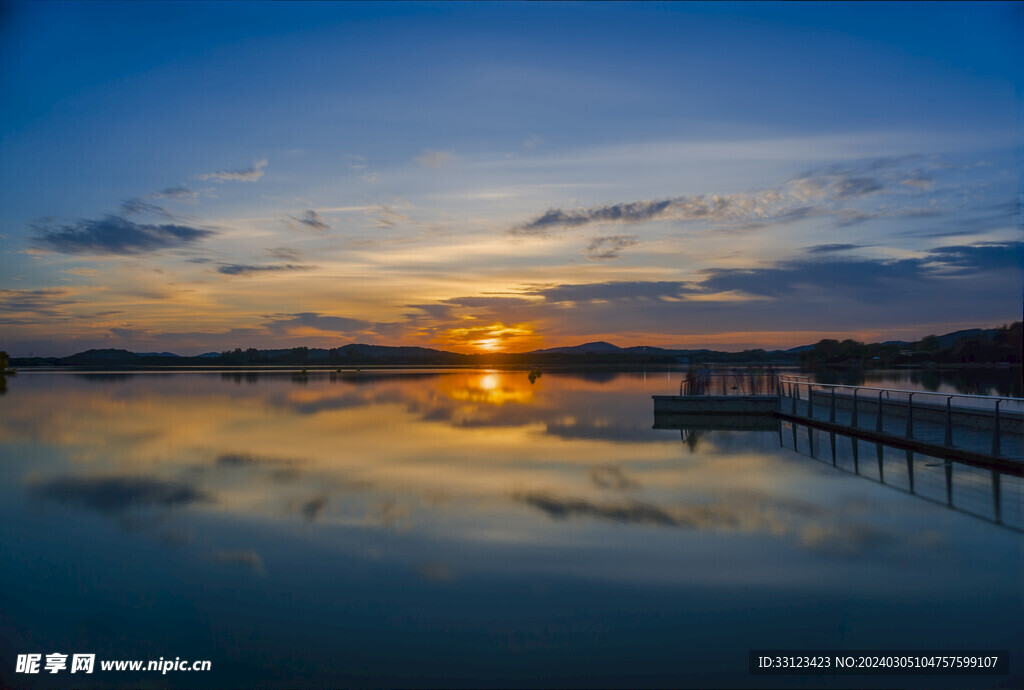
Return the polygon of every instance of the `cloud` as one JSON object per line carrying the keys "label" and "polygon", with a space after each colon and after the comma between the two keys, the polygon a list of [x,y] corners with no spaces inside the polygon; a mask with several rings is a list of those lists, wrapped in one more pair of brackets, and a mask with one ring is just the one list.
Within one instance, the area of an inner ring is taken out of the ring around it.
{"label": "cloud", "polygon": [[[452,298],[444,301],[444,304],[474,308],[497,309],[504,309],[531,304],[533,301],[520,297],[488,296],[472,296]],[[427,305],[436,307],[438,305]],[[445,314],[446,317],[451,315]],[[412,307],[416,305],[408,305]]]}
{"label": "cloud", "polygon": [[621,252],[625,249],[639,244],[638,239],[632,235],[614,235],[610,236],[600,237],[593,238],[583,252],[587,259],[594,261],[603,261],[616,259],[621,256]]}
{"label": "cloud", "polygon": [[598,223],[638,223],[662,220],[701,221],[713,223],[734,222],[745,222],[772,219],[789,210],[779,206],[785,197],[777,191],[770,190],[746,194],[682,196],[668,199],[627,202],[570,210],[552,208],[525,224],[510,229],[509,234],[542,236],[547,235],[554,229],[570,229]]}
{"label": "cloud", "polygon": [[108,330],[115,336],[122,339],[132,339],[146,337],[151,333],[148,331],[143,329],[123,328],[113,327]]}
{"label": "cloud", "polygon": [[901,184],[923,191],[928,191],[934,186],[934,179],[926,175],[920,174],[918,175],[914,175],[901,180]]}
{"label": "cloud", "polygon": [[12,313],[30,315],[41,317],[56,317],[64,315],[61,307],[72,304],[80,303],[81,301],[69,298],[71,291],[61,288],[44,288],[46,289],[24,290],[0,289],[0,313]]}
{"label": "cloud", "polygon": [[452,152],[448,151],[441,151],[429,149],[424,149],[421,155],[414,158],[414,160],[419,166],[427,168],[440,168],[450,163],[453,158]]}
{"label": "cloud", "polygon": [[569,211],[553,208],[521,227],[517,234],[535,234],[553,227],[571,228],[598,222],[622,222],[633,223],[657,219],[663,216],[673,203],[672,199],[658,201],[643,201],[617,204]]}
{"label": "cloud", "polygon": [[318,231],[322,231],[331,228],[322,218],[318,213],[310,209],[311,210],[306,210],[301,218],[297,218],[292,216],[287,217],[291,220]]}
{"label": "cloud", "polygon": [[346,333],[363,331],[373,326],[370,322],[345,317],[331,316],[325,316],[318,313],[307,312],[301,313],[279,315],[268,322],[265,326],[274,333],[283,333],[303,327],[326,331]]}
{"label": "cloud", "polygon": [[518,494],[514,498],[523,503],[539,509],[555,519],[565,519],[571,517],[587,517],[598,518],[622,523],[667,526],[682,526],[679,520],[668,512],[653,505],[634,501],[602,504],[583,499],[559,497],[543,493],[537,492]]}
{"label": "cloud", "polygon": [[625,490],[637,488],[640,484],[626,474],[620,466],[613,465],[611,466],[603,466],[591,468],[588,474],[592,483],[599,488],[613,490]]}
{"label": "cloud", "polygon": [[113,254],[128,255],[186,246],[213,235],[212,231],[181,225],[166,224],[162,225],[138,224],[116,215],[108,215],[98,220],[80,220],[76,224],[57,227],[35,227],[38,233],[34,240],[36,247],[69,254]]}
{"label": "cloud", "polygon": [[315,267],[306,265],[281,264],[259,265],[219,264],[217,272],[227,275],[250,275],[269,272],[304,271]]}
{"label": "cloud", "polygon": [[544,143],[544,139],[538,135],[534,134],[531,134],[524,138],[522,143],[524,147],[530,149],[534,149],[538,147]]}
{"label": "cloud", "polygon": [[170,217],[170,215],[163,207],[149,203],[143,200],[137,198],[124,201],[121,206],[122,212],[126,215],[136,215],[144,213],[150,213]]}
{"label": "cloud", "polygon": [[304,260],[304,255],[298,250],[287,247],[276,247],[274,248],[269,248],[264,250],[266,254],[274,258],[286,261],[300,261]]}
{"label": "cloud", "polygon": [[920,259],[885,261],[862,259],[828,260],[803,260],[780,262],[776,267],[751,269],[712,269],[704,273],[708,276],[699,286],[713,292],[735,291],[774,298],[802,293],[823,294],[838,291],[856,300],[871,303],[878,303],[892,300],[893,296],[905,293],[911,284],[920,284],[927,279]]}
{"label": "cloud", "polygon": [[848,244],[822,244],[820,245],[815,245],[805,248],[805,252],[814,254],[825,253],[831,253],[851,250],[861,248],[862,245]]}
{"label": "cloud", "polygon": [[322,515],[328,503],[328,496],[321,495],[302,503],[300,507],[300,511],[306,520],[311,522],[314,521]]}
{"label": "cloud", "polygon": [[[886,195],[904,198],[931,190],[935,181],[931,174],[922,168],[921,156],[896,158],[874,158],[807,171],[772,189],[729,194],[684,195],[652,200],[630,201],[573,209],[552,207],[523,224],[509,228],[509,234],[520,236],[547,236],[558,230],[567,230],[595,224],[667,221],[700,222],[728,227],[734,230],[752,230],[793,223],[821,216],[836,216],[839,226],[848,226],[875,218],[907,218],[902,202],[869,211],[861,208],[869,197]],[[941,170],[942,163],[934,161],[923,164],[930,169]],[[929,209],[929,214],[942,214],[940,209]],[[908,163],[913,163],[915,169],[908,169]]]}
{"label": "cloud", "polygon": [[371,225],[380,228],[390,228],[402,223],[412,221],[408,216],[397,211],[388,205],[383,204],[366,213],[372,222]]}
{"label": "cloud", "polygon": [[259,456],[249,453],[242,453],[232,452],[230,453],[223,453],[217,456],[216,461],[216,465],[231,467],[248,467],[262,465],[293,465],[296,461],[290,458],[263,456]]}
{"label": "cloud", "polygon": [[935,260],[969,273],[984,272],[1009,268],[1024,268],[1024,242],[1007,242],[1005,243],[981,243],[970,245],[946,246],[935,248],[930,251],[931,257]]}
{"label": "cloud", "polygon": [[846,177],[848,178],[836,180],[834,184],[833,192],[837,199],[846,199],[869,195],[883,190],[884,186],[878,179],[869,177]]}
{"label": "cloud", "polygon": [[535,288],[530,294],[542,296],[549,302],[628,301],[640,300],[679,301],[688,294],[699,291],[693,284],[679,281],[611,281],[602,283],[576,284],[563,284],[549,287]]}
{"label": "cloud", "polygon": [[59,478],[33,484],[31,488],[32,492],[43,498],[76,505],[103,513],[118,513],[131,509],[157,507],[168,508],[209,500],[208,496],[190,484],[176,481],[147,477],[98,476],[94,477],[71,477]]}
{"label": "cloud", "polygon": [[160,192],[151,195],[151,198],[165,198],[178,200],[185,199],[195,199],[199,193],[185,186],[179,186],[164,189]]}
{"label": "cloud", "polygon": [[268,162],[265,157],[254,162],[250,168],[240,170],[211,172],[198,175],[197,178],[204,180],[211,179],[221,181],[257,181],[263,176],[263,168],[267,167]]}
{"label": "cloud", "polygon": [[260,575],[265,575],[266,571],[261,557],[254,549],[244,550],[222,551],[212,553],[207,555],[208,559],[220,563],[243,566]]}
{"label": "cloud", "polygon": [[438,333],[435,341],[444,346],[469,347],[474,349],[487,351],[504,350],[512,343],[521,344],[530,344],[535,342],[535,331],[529,324],[518,324],[508,325],[499,322],[486,325],[457,328],[448,328]]}

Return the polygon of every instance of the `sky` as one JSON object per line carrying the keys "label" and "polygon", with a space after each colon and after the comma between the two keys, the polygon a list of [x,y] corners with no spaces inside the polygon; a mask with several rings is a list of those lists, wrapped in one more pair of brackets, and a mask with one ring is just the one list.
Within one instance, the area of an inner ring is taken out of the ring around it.
{"label": "sky", "polygon": [[1024,251],[1020,205],[1024,4],[1014,3],[406,3],[2,2],[0,19],[0,347],[14,356],[63,356],[95,347],[190,354],[243,348],[336,347],[355,342],[429,347],[459,352],[518,352],[604,340],[615,344],[728,350],[789,348],[831,338],[912,340],[965,328],[992,327],[1020,319],[1024,300]]}

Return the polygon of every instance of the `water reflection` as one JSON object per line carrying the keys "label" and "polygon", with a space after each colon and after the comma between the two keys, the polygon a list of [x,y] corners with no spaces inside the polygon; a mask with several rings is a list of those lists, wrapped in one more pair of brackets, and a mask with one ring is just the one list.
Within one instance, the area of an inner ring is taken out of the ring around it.
{"label": "water reflection", "polygon": [[[994,523],[1018,532],[1024,532],[1024,477],[994,469],[985,469],[932,457],[909,450],[904,450],[790,422],[781,422],[780,445],[817,460],[828,462],[838,470],[854,474],[929,501]],[[861,463],[864,453],[875,462]]]}
{"label": "water reflection", "polygon": [[[735,686],[749,682],[743,650],[781,643],[794,647],[949,646],[953,632],[1006,649],[1019,624],[1019,535],[946,509],[945,469],[916,456],[907,472],[906,457],[795,428],[763,427],[764,419],[736,428],[651,428],[651,395],[671,392],[674,383],[640,374],[571,375],[548,372],[531,383],[527,371],[311,372],[298,383],[295,372],[136,374],[125,380],[59,374],[19,376],[0,403],[0,541],[12,557],[0,560],[4,636],[32,630],[24,651],[61,649],[74,643],[120,658],[183,654],[218,660],[226,671],[213,686],[342,686],[559,685],[563,678],[618,678],[622,685]],[[1003,478],[990,517],[1010,526],[1020,524],[1018,478]],[[957,510],[980,506],[982,483],[954,467],[951,500]],[[913,491],[914,497],[849,477],[853,472]],[[681,672],[680,664],[707,671],[698,677]],[[55,617],[50,601],[69,601]],[[962,595],[981,588],[985,601]]]}
{"label": "water reflection", "polygon": [[1021,367],[978,367],[954,369],[895,369],[891,370],[823,369],[814,372],[814,380],[821,383],[860,386],[900,388],[933,392],[1006,397],[1024,397]]}

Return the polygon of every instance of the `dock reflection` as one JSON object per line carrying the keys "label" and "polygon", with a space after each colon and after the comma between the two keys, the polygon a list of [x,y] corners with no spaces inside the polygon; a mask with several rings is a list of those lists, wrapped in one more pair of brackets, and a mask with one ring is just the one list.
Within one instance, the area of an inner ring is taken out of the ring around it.
{"label": "dock reflection", "polygon": [[779,446],[834,467],[838,471],[849,473],[919,498],[1018,532],[1024,532],[1022,517],[1022,497],[1024,493],[1024,479],[1017,473],[981,468],[868,441],[795,423],[782,421],[779,426]]}
{"label": "dock reflection", "polygon": [[1018,471],[982,468],[951,460],[947,460],[789,421],[767,417],[725,416],[715,417],[706,415],[687,420],[683,415],[662,416],[658,415],[654,427],[660,429],[679,429],[681,442],[696,453],[705,437],[720,432],[777,430],[780,447],[852,475],[1019,533],[1024,533],[1024,466]]}

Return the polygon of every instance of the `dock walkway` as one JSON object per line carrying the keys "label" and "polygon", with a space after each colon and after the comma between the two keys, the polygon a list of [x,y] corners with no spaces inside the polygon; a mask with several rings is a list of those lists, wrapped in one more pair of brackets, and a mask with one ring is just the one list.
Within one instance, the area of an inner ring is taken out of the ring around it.
{"label": "dock walkway", "polygon": [[700,380],[684,380],[678,396],[654,396],[655,416],[676,415],[720,420],[723,415],[770,416],[938,457],[984,467],[997,468],[1016,474],[1024,474],[1024,399],[816,383],[803,376],[770,376],[760,381],[732,374],[727,385],[703,374]]}
{"label": "dock walkway", "polygon": [[1024,460],[1024,416],[1021,399],[914,391],[889,388],[874,388],[811,383],[805,379],[784,376],[779,378],[778,397],[778,417],[848,432],[916,450],[929,451],[943,457],[966,455],[1020,462]]}

